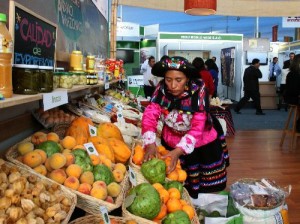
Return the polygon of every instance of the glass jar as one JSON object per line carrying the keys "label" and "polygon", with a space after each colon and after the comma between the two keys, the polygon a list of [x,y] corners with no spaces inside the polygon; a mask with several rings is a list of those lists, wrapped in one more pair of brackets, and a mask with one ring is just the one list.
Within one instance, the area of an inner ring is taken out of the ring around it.
{"label": "glass jar", "polygon": [[83,57],[83,56],[81,51],[72,51],[71,55],[70,56],[70,70],[75,71],[82,71]]}
{"label": "glass jar", "polygon": [[69,73],[72,73],[72,81],[73,85],[79,85],[79,74],[75,71],[73,71]]}
{"label": "glass jar", "polygon": [[38,65],[14,64],[13,69],[13,92],[17,94],[24,94],[28,95],[37,94],[39,90],[39,80]]}
{"label": "glass jar", "polygon": [[59,88],[60,84],[59,85],[60,81],[59,83],[60,79],[60,76],[61,72],[54,72],[53,77],[53,89],[55,89]]}
{"label": "glass jar", "polygon": [[86,70],[89,70],[94,71],[95,67],[95,56],[91,55],[88,55],[86,58]]}
{"label": "glass jar", "polygon": [[73,73],[67,72],[61,72],[59,76],[60,77],[59,82],[59,86],[60,88],[64,88],[71,89],[73,87],[72,74]]}
{"label": "glass jar", "polygon": [[96,72],[87,72],[87,76],[86,74],[87,80],[87,85],[94,85],[98,83],[98,77]]}
{"label": "glass jar", "polygon": [[53,91],[53,67],[51,66],[39,66],[39,91],[42,92],[49,92]]}
{"label": "glass jar", "polygon": [[72,73],[76,73],[78,79],[78,83],[76,84],[81,85],[85,85],[87,84],[87,80],[86,73],[82,71],[75,71]]}

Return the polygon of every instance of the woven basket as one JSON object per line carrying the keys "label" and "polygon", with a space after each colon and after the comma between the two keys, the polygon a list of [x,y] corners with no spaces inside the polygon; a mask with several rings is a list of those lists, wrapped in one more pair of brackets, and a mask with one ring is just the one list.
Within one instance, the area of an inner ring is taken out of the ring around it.
{"label": "woven basket", "polygon": [[[123,201],[122,207],[122,211],[123,217],[129,219],[137,221],[140,224],[157,224],[157,223],[147,219],[140,217],[134,215],[128,211],[125,207],[125,203]],[[194,207],[191,200],[189,195],[186,189],[184,188],[183,187],[182,199],[184,199],[187,203],[187,204],[192,206]],[[191,221],[192,224],[200,224],[199,220],[196,212],[194,208],[194,214],[195,214],[192,220]],[[130,188],[130,184],[131,183],[127,182],[124,189],[124,201]]]}
{"label": "woven basket", "polygon": [[62,139],[65,137],[65,134],[67,130],[67,128],[69,128],[71,124],[70,122],[66,123],[62,123],[54,125],[53,129],[52,127],[52,132],[56,132],[54,133],[58,134],[59,138]]}
{"label": "woven basket", "polygon": [[[76,219],[71,222],[68,223],[70,224],[99,224],[103,219],[101,215],[87,215],[80,218]],[[127,220],[128,219],[126,219],[122,217],[113,216],[109,216],[109,218],[114,220],[117,221],[118,224],[124,223],[125,224]]]}
{"label": "woven basket", "polygon": [[[22,175],[23,176],[25,177],[30,176],[36,176],[39,183],[40,182],[41,182],[47,185],[53,185],[51,184],[60,185],[55,182],[46,178],[43,176],[33,171],[33,170],[18,166],[18,165],[10,163],[5,161],[5,165],[10,168],[17,168]],[[65,187],[63,186],[61,186],[60,192],[62,193],[64,197],[69,199],[71,200],[71,204],[70,209],[68,213],[66,218],[60,223],[62,224],[67,224],[75,208],[75,206],[77,202],[77,198],[75,194]]]}
{"label": "woven basket", "polygon": [[[77,204],[76,206],[91,214],[99,214],[99,207],[102,206],[106,206],[108,211],[109,212],[120,207],[121,206],[123,201],[124,187],[126,183],[127,181],[128,183],[128,174],[126,174],[123,180],[120,184],[122,189],[118,197],[115,198],[115,203],[110,203],[82,193],[74,190],[68,189],[77,195]],[[28,166],[24,164],[16,159],[19,155],[19,154],[17,150],[17,146],[22,142],[27,142],[31,140],[30,136],[19,143],[9,148],[5,155],[8,160],[17,165],[37,174],[37,173]],[[49,180],[51,179],[44,177],[45,178]]]}

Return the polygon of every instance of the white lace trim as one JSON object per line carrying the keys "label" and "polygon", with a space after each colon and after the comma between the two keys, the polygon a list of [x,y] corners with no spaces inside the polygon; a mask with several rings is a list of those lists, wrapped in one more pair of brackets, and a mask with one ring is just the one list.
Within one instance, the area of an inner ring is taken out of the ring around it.
{"label": "white lace trim", "polygon": [[191,125],[190,121],[191,121],[193,115],[189,114],[182,114],[182,120],[184,121],[178,121],[179,112],[177,110],[173,110],[166,116],[165,121],[166,125],[171,128],[178,131],[186,131],[190,130]]}
{"label": "white lace trim", "polygon": [[183,136],[180,141],[176,146],[177,147],[178,147],[184,150],[185,153],[188,154],[192,153],[194,149],[196,143],[196,139],[191,135],[187,134]]}
{"label": "white lace trim", "polygon": [[155,133],[151,131],[148,131],[146,132],[142,135],[143,145],[144,148],[145,146],[150,144],[155,143],[156,139],[156,133]]}

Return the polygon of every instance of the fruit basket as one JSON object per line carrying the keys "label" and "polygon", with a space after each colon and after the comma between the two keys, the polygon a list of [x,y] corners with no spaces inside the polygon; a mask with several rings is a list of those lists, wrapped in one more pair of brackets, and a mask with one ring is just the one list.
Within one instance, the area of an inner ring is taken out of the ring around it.
{"label": "fruit basket", "polygon": [[[27,189],[23,189],[20,193],[21,207],[23,208],[23,212],[19,213],[18,216],[24,212],[29,214],[33,212],[35,216],[30,218],[35,220],[40,219],[44,220],[47,214],[49,220],[44,223],[49,223],[51,219],[59,218],[55,216],[60,214],[61,221],[56,220],[56,224],[58,222],[63,224],[67,224],[75,208],[77,198],[75,194],[64,186],[61,186],[55,182],[41,175],[34,172],[34,171],[3,160],[0,160],[1,171],[3,172],[2,178],[4,173],[8,174],[12,171],[9,177],[10,182],[16,183],[24,181],[28,182],[25,185]],[[21,215],[18,219],[26,220],[30,217],[21,217]],[[53,216],[50,217],[50,209],[52,212],[56,211],[56,215],[52,214]],[[16,179],[18,172],[20,175],[19,179]],[[15,180],[12,180],[12,175],[15,175]],[[45,200],[43,203],[41,199],[42,196]],[[42,190],[40,192],[36,191],[38,188]],[[20,207],[9,207],[15,209]],[[55,201],[48,201],[48,200],[54,200],[55,197]],[[53,197],[50,199],[50,194]],[[57,206],[60,206],[55,209],[53,209]],[[61,216],[62,212],[65,215]],[[18,221],[16,219],[14,222]],[[26,206],[25,201],[27,204]]]}
{"label": "fruit basket", "polygon": [[[102,206],[106,206],[108,212],[118,208],[122,205],[124,188],[126,183],[128,182],[128,175],[126,171],[126,176],[125,174],[124,178],[120,184],[121,188],[121,191],[119,195],[115,198],[114,203],[112,203],[102,200],[96,198],[89,195],[84,194],[78,191],[70,189],[69,190],[77,195],[77,204],[76,206],[91,214],[99,214],[99,207]],[[19,154],[18,149],[17,151],[18,144],[26,142],[30,142],[31,138],[30,136],[22,141],[8,149],[5,155],[8,160],[13,163],[20,167],[22,167],[27,170],[34,173],[39,174],[36,172],[31,168],[20,161],[18,160]],[[49,178],[43,176],[45,179],[50,180]]]}
{"label": "fruit basket", "polygon": [[[146,219],[141,217],[139,217],[131,213],[126,209],[125,200],[126,197],[128,192],[129,192],[131,186],[129,182],[127,182],[124,189],[124,199],[122,205],[122,214],[124,218],[128,219],[135,220],[139,223],[144,224],[157,224],[157,223],[151,220]],[[183,187],[182,199],[184,199],[187,203],[189,205],[193,206],[189,195],[186,189],[184,188]],[[200,224],[200,223],[195,210],[194,209],[194,214],[195,214],[192,220],[191,221],[192,224]]]}
{"label": "fruit basket", "polygon": [[[71,224],[103,224],[105,223],[101,215],[87,215],[80,218],[78,218],[68,223]],[[114,216],[108,216],[110,220],[110,223],[119,224],[126,224],[126,220],[127,222],[128,220],[122,217]]]}

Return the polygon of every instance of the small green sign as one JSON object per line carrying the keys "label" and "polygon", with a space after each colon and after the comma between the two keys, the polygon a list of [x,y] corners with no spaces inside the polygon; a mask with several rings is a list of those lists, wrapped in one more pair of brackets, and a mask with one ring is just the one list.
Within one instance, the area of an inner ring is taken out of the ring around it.
{"label": "small green sign", "polygon": [[159,39],[175,39],[194,40],[209,40],[213,41],[222,40],[238,41],[242,41],[243,37],[242,35],[231,35],[213,34],[199,34],[181,33],[173,33],[175,34],[169,33],[160,33],[159,37],[161,38]]}

